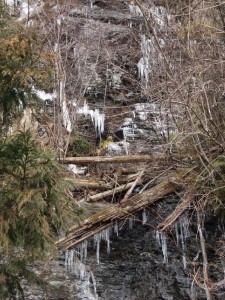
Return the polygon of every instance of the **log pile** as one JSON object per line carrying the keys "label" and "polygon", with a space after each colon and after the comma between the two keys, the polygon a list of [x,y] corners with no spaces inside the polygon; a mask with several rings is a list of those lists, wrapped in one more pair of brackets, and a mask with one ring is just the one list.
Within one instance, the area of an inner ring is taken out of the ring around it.
{"label": "log pile", "polygon": [[[121,172],[116,179],[109,182],[105,182],[96,178],[86,179],[74,178],[75,185],[82,186],[94,189],[106,189],[102,192],[97,192],[85,195],[78,203],[81,207],[87,202],[91,203],[95,202],[97,208],[96,202],[106,200],[108,204],[103,208],[99,204],[99,211],[92,212],[91,216],[87,217],[78,225],[73,226],[69,231],[66,237],[56,242],[56,246],[61,250],[66,250],[72,248],[95,235],[97,233],[108,227],[116,220],[120,220],[128,218],[136,212],[149,206],[158,200],[175,191],[181,187],[183,178],[190,172],[189,168],[177,171],[171,170],[171,166],[159,174],[154,174],[154,168],[147,167],[142,165],[138,167],[139,162],[156,162],[157,158],[165,160],[165,155],[159,154],[157,155],[138,155],[110,157],[106,157],[66,158],[63,163],[85,163],[89,164],[100,163],[136,163],[136,171],[140,170],[135,174],[126,175],[126,179],[131,178],[126,183],[120,184],[122,175]],[[190,203],[191,199],[185,199],[178,207],[170,217],[161,224],[161,228],[165,228],[183,212]],[[142,187],[134,193],[133,192],[137,186]]]}

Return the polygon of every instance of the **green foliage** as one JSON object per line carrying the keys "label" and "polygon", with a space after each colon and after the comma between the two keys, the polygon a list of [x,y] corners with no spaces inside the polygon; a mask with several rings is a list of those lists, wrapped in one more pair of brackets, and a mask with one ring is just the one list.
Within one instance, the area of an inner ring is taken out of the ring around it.
{"label": "green foliage", "polygon": [[69,148],[68,155],[74,157],[81,155],[89,154],[90,153],[93,146],[92,144],[82,137],[79,133],[74,130],[73,130],[71,134]]}
{"label": "green foliage", "polygon": [[[12,263],[12,257],[18,261],[29,259],[29,262],[39,258],[43,259],[46,254],[55,251],[54,242],[62,230],[65,230],[75,222],[78,218],[79,211],[72,198],[69,193],[70,184],[62,178],[65,178],[64,170],[61,166],[53,161],[51,153],[45,151],[32,136],[29,130],[25,132],[19,132],[14,136],[9,139],[1,141],[0,150],[0,179],[1,183],[0,190],[0,245],[1,251],[7,263]],[[2,267],[3,272],[0,276],[6,277],[4,283],[11,282],[16,284],[15,289],[20,290],[19,286],[16,282],[23,272],[19,269],[17,278],[15,280],[7,277],[5,263]]]}
{"label": "green foliage", "polygon": [[14,24],[14,26],[5,24],[4,30],[0,30],[0,110],[2,113],[2,119],[1,121],[2,125],[9,125],[13,118],[17,117],[27,106],[33,106],[37,105],[38,98],[33,89],[33,85],[42,86],[44,81],[50,87],[49,83],[53,77],[52,71],[53,67],[54,56],[48,53],[44,53],[39,45],[39,43],[34,33],[28,31],[26,32],[18,25]]}

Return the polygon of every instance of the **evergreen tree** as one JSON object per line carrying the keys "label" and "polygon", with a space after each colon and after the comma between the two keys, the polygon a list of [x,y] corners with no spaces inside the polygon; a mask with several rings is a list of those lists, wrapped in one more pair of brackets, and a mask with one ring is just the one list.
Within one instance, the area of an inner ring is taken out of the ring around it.
{"label": "evergreen tree", "polygon": [[45,253],[51,253],[54,249],[54,242],[59,235],[62,229],[66,230],[67,226],[70,226],[77,220],[78,210],[73,198],[69,195],[69,183],[63,179],[65,171],[63,167],[53,161],[51,154],[47,151],[41,148],[37,141],[31,135],[30,131],[20,132],[8,140],[1,142],[0,148],[0,245],[2,260],[0,266],[0,285],[3,295],[9,293],[16,296],[18,292],[22,296],[22,289],[20,285],[20,279],[25,276],[34,280],[35,276],[28,268],[29,264],[38,258],[44,259]]}

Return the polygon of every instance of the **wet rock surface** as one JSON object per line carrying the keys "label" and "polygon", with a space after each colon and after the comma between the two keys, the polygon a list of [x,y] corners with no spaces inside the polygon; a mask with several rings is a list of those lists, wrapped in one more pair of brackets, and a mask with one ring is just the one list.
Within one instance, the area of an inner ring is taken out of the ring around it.
{"label": "wet rock surface", "polygon": [[[107,241],[101,240],[99,254],[99,264],[97,263],[96,246],[96,237],[89,240],[87,249],[86,244],[76,248],[73,253],[72,268],[65,267],[64,257],[45,266],[41,265],[35,267],[49,283],[48,293],[44,294],[38,289],[25,286],[26,295],[25,299],[33,299],[60,300],[64,299],[91,300],[149,300],[154,299],[161,300],[192,299],[201,300],[206,299],[205,291],[192,282],[195,277],[200,283],[202,279],[202,256],[197,231],[196,218],[191,209],[177,221],[175,226],[164,235],[157,235],[155,230],[161,219],[171,213],[178,200],[174,197],[169,197],[153,206],[149,209],[139,213],[127,220],[116,223],[111,227],[109,236],[110,242],[110,253],[107,253]],[[210,279],[215,282],[223,279],[225,263],[224,258],[224,245],[225,235],[221,227],[211,218],[204,216],[204,233],[209,264],[209,271]],[[225,289],[213,292],[212,300],[222,300],[225,296]],[[78,252],[82,253],[82,263],[79,255],[75,258]],[[86,260],[84,253],[88,250]]]}

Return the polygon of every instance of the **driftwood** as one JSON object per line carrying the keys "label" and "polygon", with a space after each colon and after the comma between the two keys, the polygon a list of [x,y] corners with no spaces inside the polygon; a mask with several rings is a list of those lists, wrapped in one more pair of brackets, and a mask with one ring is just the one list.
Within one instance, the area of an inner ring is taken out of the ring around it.
{"label": "driftwood", "polygon": [[107,227],[111,225],[112,221],[118,219],[122,219],[127,217],[133,213],[148,206],[166,195],[171,193],[175,191],[181,182],[182,178],[183,178],[188,174],[190,170],[181,172],[175,176],[171,176],[171,180],[169,181],[163,182],[148,190],[139,195],[134,196],[123,203],[119,203],[109,207],[99,212],[88,218],[83,221],[81,226],[77,227],[77,225],[70,229],[68,236],[56,242],[56,246],[60,249],[64,250],[69,249],[77,245],[87,239],[91,237],[98,232]]}
{"label": "driftwood", "polygon": [[164,154],[151,154],[149,155],[135,155],[115,156],[103,156],[83,157],[67,157],[63,159],[65,160],[59,160],[57,161],[63,164],[75,164],[77,165],[82,164],[86,164],[107,163],[136,163],[143,162],[166,159],[167,156]]}

